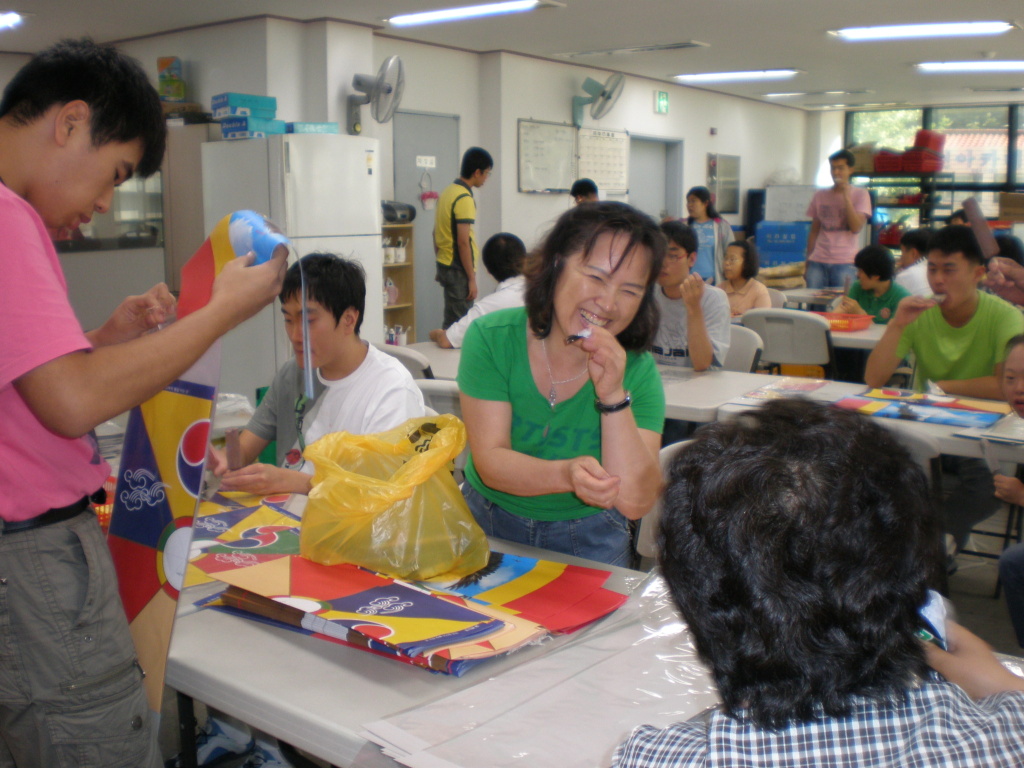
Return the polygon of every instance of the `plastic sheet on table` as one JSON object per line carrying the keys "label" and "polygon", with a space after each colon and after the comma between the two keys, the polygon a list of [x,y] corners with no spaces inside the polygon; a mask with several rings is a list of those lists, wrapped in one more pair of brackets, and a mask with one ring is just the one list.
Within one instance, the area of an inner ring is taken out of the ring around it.
{"label": "plastic sheet on table", "polygon": [[[639,585],[625,605],[602,623],[572,638],[556,649],[458,693],[363,726],[365,736],[383,747],[384,754],[411,768],[451,768],[462,766],[580,768],[609,764],[615,748],[640,723],[662,727],[689,718],[720,702],[709,672],[698,659],[690,633],[676,611],[664,582],[655,571]],[[357,768],[370,768],[381,763],[369,759],[352,764]]]}

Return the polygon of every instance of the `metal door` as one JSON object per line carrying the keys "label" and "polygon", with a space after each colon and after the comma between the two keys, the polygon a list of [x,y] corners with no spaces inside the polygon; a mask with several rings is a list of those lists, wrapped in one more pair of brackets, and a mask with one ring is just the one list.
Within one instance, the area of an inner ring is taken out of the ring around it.
{"label": "metal door", "polygon": [[[398,111],[394,119],[394,187],[396,201],[414,205],[416,209],[413,232],[416,306],[415,310],[416,338],[425,341],[430,330],[441,327],[443,315],[443,304],[441,288],[435,281],[435,261],[433,249],[433,233],[435,209],[426,210],[421,200],[421,193],[431,190],[439,193],[459,175],[459,124],[457,116]],[[433,167],[421,167],[425,163],[433,163]]]}
{"label": "metal door", "polygon": [[630,140],[629,175],[629,203],[659,221],[667,215],[675,217],[683,215],[682,182],[682,141],[643,138],[633,135]]}

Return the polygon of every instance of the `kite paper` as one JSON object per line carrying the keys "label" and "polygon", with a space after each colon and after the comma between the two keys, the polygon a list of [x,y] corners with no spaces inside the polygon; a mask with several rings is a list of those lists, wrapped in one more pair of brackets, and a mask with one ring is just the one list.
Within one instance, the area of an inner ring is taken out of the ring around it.
{"label": "kite paper", "polygon": [[989,427],[1002,417],[997,413],[944,406],[939,406],[870,398],[865,396],[847,396],[835,402],[834,406],[867,415],[952,426],[983,429]]}
{"label": "kite paper", "polygon": [[[188,371],[158,394],[130,412],[119,466],[108,540],[119,582],[119,588],[140,663],[146,673],[145,684],[151,710],[160,711],[167,651],[191,534],[192,520],[201,491],[210,426],[220,374],[220,344],[214,344]],[[182,270],[182,287],[177,309],[179,319],[204,306],[210,299],[214,278],[230,260],[258,247],[256,262],[269,260],[275,248],[288,242],[282,235],[270,231],[263,239],[253,228],[268,229],[262,218],[249,210],[226,215]]]}
{"label": "kite paper", "polygon": [[[611,573],[606,571],[492,552],[490,567],[453,585],[428,582],[413,585],[348,564],[323,566],[298,556],[298,521],[277,498],[249,507],[237,507],[235,498],[219,509],[212,503],[204,505],[195,524],[191,568],[234,587],[219,598],[219,606],[287,628],[332,639],[425,668],[458,676],[481,661],[508,653],[551,632],[568,633],[613,611],[626,600],[626,596],[602,587]],[[290,614],[259,599],[268,597],[294,609]],[[385,603],[403,608],[390,614],[377,608]]]}

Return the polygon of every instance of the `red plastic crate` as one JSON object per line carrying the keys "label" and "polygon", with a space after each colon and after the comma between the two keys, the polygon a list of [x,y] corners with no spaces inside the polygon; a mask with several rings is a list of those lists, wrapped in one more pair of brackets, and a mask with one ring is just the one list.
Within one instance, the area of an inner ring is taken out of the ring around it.
{"label": "red plastic crate", "polygon": [[902,170],[909,172],[928,173],[941,171],[943,166],[943,155],[928,149],[914,148],[904,153]]}
{"label": "red plastic crate", "polygon": [[927,149],[941,154],[943,150],[945,138],[944,134],[934,131],[926,129],[919,129],[915,136],[914,149]]}
{"label": "red plastic crate", "polygon": [[903,153],[882,150],[875,154],[874,163],[875,173],[885,173],[900,172],[903,168]]}

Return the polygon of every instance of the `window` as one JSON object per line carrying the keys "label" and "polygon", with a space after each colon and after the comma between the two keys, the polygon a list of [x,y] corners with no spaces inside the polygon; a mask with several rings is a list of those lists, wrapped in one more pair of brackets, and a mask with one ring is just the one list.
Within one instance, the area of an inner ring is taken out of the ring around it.
{"label": "window", "polygon": [[923,109],[904,109],[853,113],[847,145],[874,142],[877,148],[885,148],[901,151],[913,145],[915,134],[922,127]]}
{"label": "window", "polygon": [[972,182],[1004,182],[1007,178],[1007,159],[1009,120],[1009,107],[996,105],[961,108],[937,108],[932,111],[931,128],[945,135],[943,171],[955,173],[957,183]]}
{"label": "window", "polygon": [[[977,199],[986,217],[997,219],[999,192],[1024,190],[1024,109],[1018,104],[991,104],[960,107],[933,107],[921,109],[901,109],[847,113],[846,146],[875,141],[876,148],[903,150],[913,145],[916,130],[925,127],[944,133],[943,176],[936,179],[938,186],[930,208],[932,223],[939,224],[969,196]],[[885,201],[901,192],[900,188],[888,189],[874,186],[877,194]],[[907,211],[895,213],[879,200],[880,214],[876,221],[888,216],[905,216]],[[1011,152],[1011,138],[1016,150]],[[1017,129],[1011,137],[1011,126]],[[915,215],[911,207],[910,219]]]}

